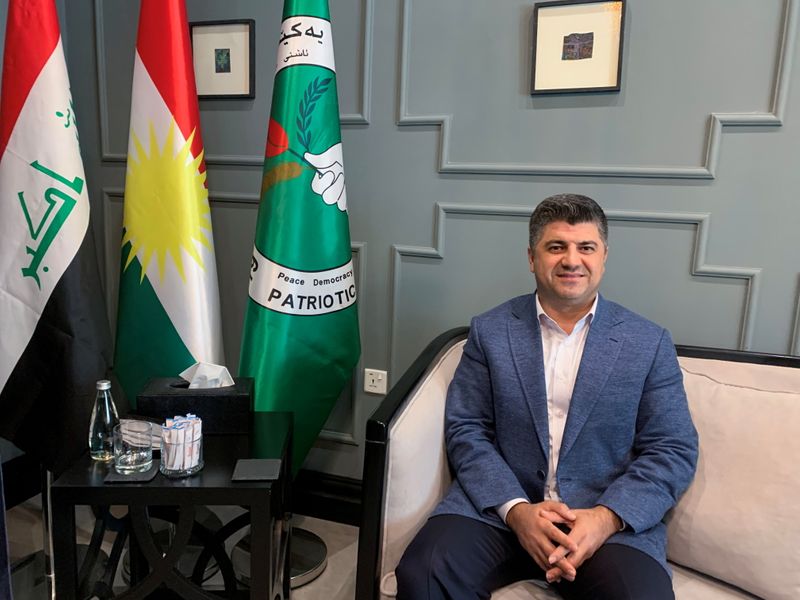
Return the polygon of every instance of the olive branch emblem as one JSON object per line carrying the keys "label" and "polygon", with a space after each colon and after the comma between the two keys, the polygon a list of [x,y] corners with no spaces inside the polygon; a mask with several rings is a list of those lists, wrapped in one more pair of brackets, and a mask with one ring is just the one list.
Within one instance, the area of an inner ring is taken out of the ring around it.
{"label": "olive branch emblem", "polygon": [[[294,179],[300,176],[303,164],[317,172],[318,168],[308,160],[299,152],[289,146],[289,136],[281,124],[274,119],[270,117],[267,140],[266,155],[267,159],[279,156],[287,151],[302,162],[282,162],[269,169],[262,179],[262,196],[270,188],[282,181]],[[310,149],[312,139],[312,135],[310,130],[314,111],[320,98],[327,92],[332,81],[331,77],[323,79],[316,77],[307,87],[299,104],[296,122],[298,130],[297,139],[306,152],[313,154]]]}
{"label": "olive branch emblem", "polygon": [[296,122],[298,130],[297,135],[297,139],[307,152],[310,152],[311,139],[312,139],[310,128],[314,111],[319,100],[329,88],[332,78],[330,77],[323,79],[317,77],[307,87],[299,104],[298,115]]}

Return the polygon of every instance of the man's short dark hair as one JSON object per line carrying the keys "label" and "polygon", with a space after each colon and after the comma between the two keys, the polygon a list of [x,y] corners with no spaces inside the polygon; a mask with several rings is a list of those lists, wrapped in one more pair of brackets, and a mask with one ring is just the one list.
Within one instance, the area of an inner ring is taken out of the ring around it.
{"label": "man's short dark hair", "polygon": [[541,237],[544,227],[553,222],[564,221],[571,225],[582,223],[594,223],[598,228],[603,243],[607,246],[608,232],[607,218],[601,207],[592,199],[587,196],[575,194],[557,194],[549,197],[542,201],[535,209],[529,221],[529,245],[533,249]]}

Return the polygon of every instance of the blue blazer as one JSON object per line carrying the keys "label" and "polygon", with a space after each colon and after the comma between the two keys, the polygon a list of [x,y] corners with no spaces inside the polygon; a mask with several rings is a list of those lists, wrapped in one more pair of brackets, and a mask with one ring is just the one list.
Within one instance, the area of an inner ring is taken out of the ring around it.
{"label": "blue blazer", "polygon": [[[602,503],[626,522],[627,528],[606,541],[635,547],[655,558],[667,571],[665,514],[676,502],[693,478],[697,459],[697,435],[691,419],[673,341],[665,329],[600,296],[594,319],[589,329],[565,427],[556,478],[560,499],[572,508],[588,508]],[[540,326],[533,294],[517,297],[473,319],[461,361],[448,391],[445,420],[446,449],[456,480],[433,514],[458,514],[506,529],[495,508],[516,497],[542,502],[549,461],[548,417]]]}

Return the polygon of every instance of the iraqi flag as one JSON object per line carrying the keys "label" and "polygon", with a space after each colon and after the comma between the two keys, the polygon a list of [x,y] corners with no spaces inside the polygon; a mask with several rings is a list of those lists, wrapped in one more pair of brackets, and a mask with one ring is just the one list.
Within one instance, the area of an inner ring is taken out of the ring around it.
{"label": "iraqi flag", "polygon": [[255,378],[255,409],[259,411],[290,411],[294,413],[293,468],[296,473],[309,452],[346,384],[350,381],[360,353],[355,274],[352,259],[331,24],[327,0],[285,0],[278,50],[259,211],[251,267],[249,297],[244,324],[239,374]]}
{"label": "iraqi flag", "polygon": [[106,377],[111,344],[103,294],[100,286],[93,237],[89,228],[90,208],[71,94],[54,0],[10,0],[7,24],[0,103],[0,333],[0,435],[41,459],[44,465],[58,473],[85,450],[96,380]]}
{"label": "iraqi flag", "polygon": [[131,403],[151,376],[175,376],[195,362],[223,363],[223,354],[218,285],[198,105],[184,0],[142,0],[133,74],[131,115],[124,206],[122,252],[115,360],[115,371]]}

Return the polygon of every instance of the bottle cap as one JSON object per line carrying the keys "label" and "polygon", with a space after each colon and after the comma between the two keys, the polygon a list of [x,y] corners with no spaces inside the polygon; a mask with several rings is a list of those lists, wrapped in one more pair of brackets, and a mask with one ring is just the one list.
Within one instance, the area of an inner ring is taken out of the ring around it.
{"label": "bottle cap", "polygon": [[111,382],[108,380],[99,380],[96,385],[96,389],[99,390],[109,390],[111,387]]}

